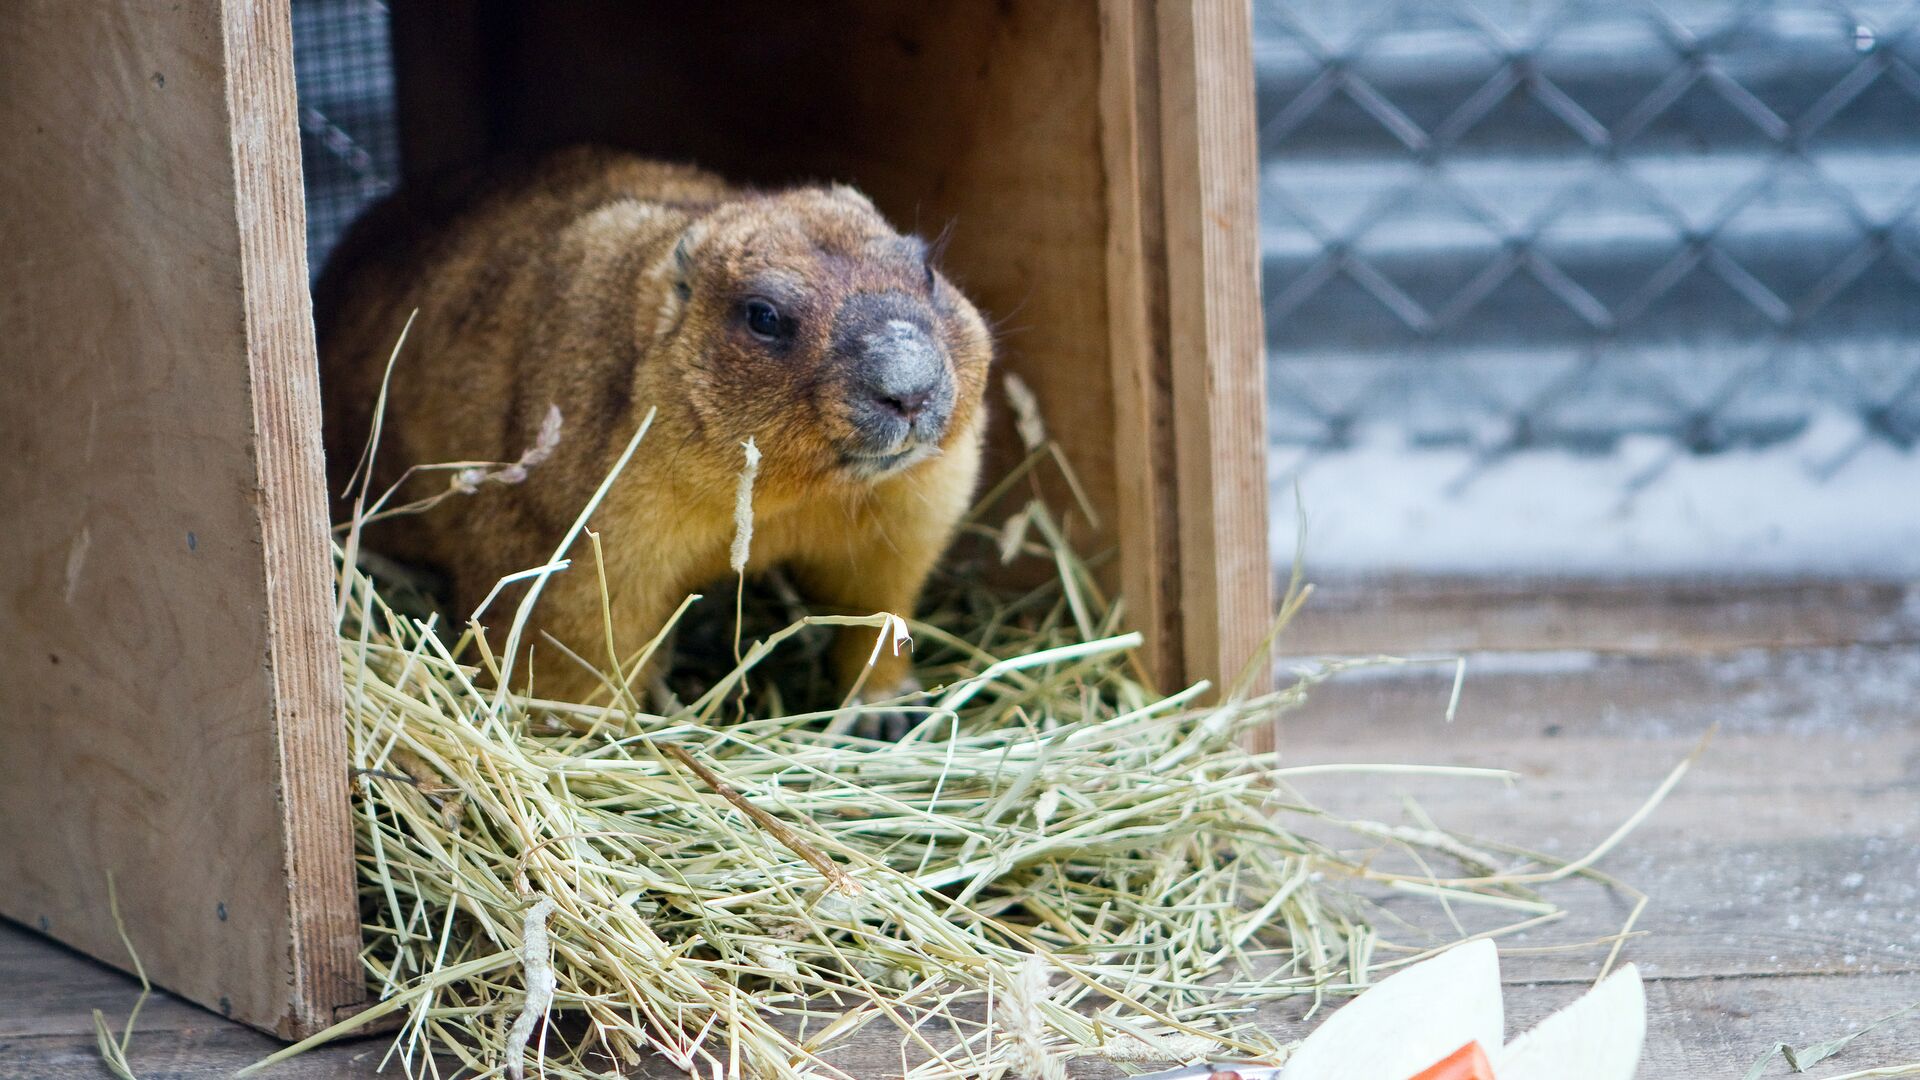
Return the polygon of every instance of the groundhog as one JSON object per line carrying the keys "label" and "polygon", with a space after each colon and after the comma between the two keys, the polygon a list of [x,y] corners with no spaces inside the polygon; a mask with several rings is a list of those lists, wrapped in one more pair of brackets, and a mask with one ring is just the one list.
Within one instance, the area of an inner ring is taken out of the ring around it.
{"label": "groundhog", "polygon": [[[749,574],[779,565],[819,609],[908,615],[976,486],[992,338],[979,312],[939,270],[928,241],[895,231],[862,193],[841,184],[762,192],[733,186],[702,170],[599,148],[573,148],[532,164],[402,191],[364,216],[341,242],[315,289],[330,482],[339,499],[366,446],[383,375],[409,314],[418,312],[392,370],[371,491],[385,491],[409,466],[454,462],[497,463],[471,494],[368,527],[365,543],[387,556],[433,567],[449,578],[453,610],[464,620],[505,575],[544,564],[650,412],[653,424],[588,525],[600,535],[615,647],[628,654],[648,643],[691,591],[728,576],[738,489],[749,439],[763,456],[753,486]],[[582,701],[602,680],[542,641],[542,632],[603,669],[609,659],[599,578],[586,540],[572,548],[573,566],[547,581],[527,637],[540,649],[534,687],[538,696]],[[873,629],[844,630],[830,653],[837,680],[851,689],[874,651]],[[910,657],[883,648],[861,696],[876,701],[911,689]],[[408,479],[398,503],[448,489],[448,472]],[[514,604],[495,602],[481,622],[504,627]]]}

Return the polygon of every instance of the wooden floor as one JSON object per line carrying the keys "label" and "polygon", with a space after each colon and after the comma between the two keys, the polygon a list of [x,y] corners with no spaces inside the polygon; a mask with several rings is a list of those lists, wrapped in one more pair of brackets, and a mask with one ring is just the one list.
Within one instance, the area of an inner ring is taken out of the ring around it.
{"label": "wooden floor", "polygon": [[[1844,1033],[1920,998],[1920,646],[1897,634],[1866,634],[1867,644],[1777,643],[1747,649],[1740,638],[1667,636],[1638,653],[1494,652],[1473,655],[1456,722],[1442,721],[1452,671],[1413,669],[1355,675],[1320,689],[1281,733],[1296,762],[1464,763],[1517,769],[1521,783],[1323,778],[1305,791],[1336,809],[1397,821],[1409,796],[1443,825],[1572,857],[1599,841],[1632,812],[1713,724],[1719,733],[1679,788],[1601,867],[1649,892],[1653,900],[1625,954],[1649,979],[1650,1029],[1643,1080],[1735,1078],[1776,1041],[1800,1045]],[[137,989],[128,977],[0,922],[0,1077],[106,1077],[94,1046],[91,1011],[123,1019]],[[271,1041],[191,1006],[157,995],[142,1015],[129,1055],[141,1078],[221,1076],[273,1049]],[[1506,956],[1510,1030],[1518,1030],[1575,996],[1595,975],[1602,953],[1586,950]],[[1508,945],[1537,950],[1613,932],[1628,909],[1627,899],[1585,884],[1558,893],[1573,915]],[[1864,1036],[1813,1075],[1920,1061],[1920,1013]],[[269,1077],[338,1078],[370,1076],[383,1047],[374,1040],[327,1048],[267,1073]],[[858,1077],[898,1075],[896,1052],[889,1041],[849,1051],[842,1064]],[[1297,1013],[1275,1008],[1265,1019],[1281,1032],[1300,1030]],[[1401,902],[1395,911],[1431,925],[1432,908]],[[1695,611],[1702,626],[1727,625]],[[1778,1062],[1765,1075],[1788,1075]]]}

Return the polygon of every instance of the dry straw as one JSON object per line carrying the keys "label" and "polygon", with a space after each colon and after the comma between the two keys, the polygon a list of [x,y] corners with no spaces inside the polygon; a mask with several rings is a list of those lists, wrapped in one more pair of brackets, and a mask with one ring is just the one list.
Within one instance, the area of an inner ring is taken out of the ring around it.
{"label": "dry straw", "polygon": [[[1440,831],[1348,822],[1374,851],[1351,856],[1305,836],[1331,824],[1292,789],[1279,757],[1242,748],[1335,667],[1264,697],[1194,686],[1163,695],[1139,679],[1130,635],[1030,475],[1059,458],[1045,442],[991,496],[1019,504],[1005,533],[969,520],[978,548],[1052,567],[1052,580],[1022,595],[991,593],[967,573],[938,582],[934,614],[911,626],[924,696],[873,705],[804,704],[825,627],[854,625],[897,634],[892,616],[806,616],[756,624],[736,665],[727,626],[712,674],[684,676],[668,707],[646,708],[628,685],[660,643],[619,642],[642,653],[608,665],[606,700],[582,705],[536,700],[505,690],[499,676],[521,650],[394,611],[352,561],[342,558],[340,643],[346,671],[367,969],[378,1005],[269,1062],[384,1017],[400,1027],[391,1052],[412,1076],[470,1071],[562,1078],[608,1075],[654,1055],[697,1077],[845,1077],[848,1044],[897,1043],[897,1069],[912,1078],[1055,1076],[1075,1056],[1145,1063],[1211,1055],[1276,1060],[1284,1047],[1246,1022],[1254,1003],[1350,990],[1422,951],[1381,949],[1348,885],[1405,883],[1452,900],[1500,903],[1536,926],[1554,911],[1530,886],[1561,874],[1534,860],[1486,853]],[[909,713],[913,727],[897,744],[863,739],[845,718],[864,709]],[[1387,846],[1460,868],[1457,877],[1390,873],[1374,856]],[[577,544],[570,573],[596,573]],[[565,544],[540,577],[568,565]],[[1457,776],[1506,777],[1499,770],[1456,770]],[[1598,877],[1587,862],[1563,872]]]}

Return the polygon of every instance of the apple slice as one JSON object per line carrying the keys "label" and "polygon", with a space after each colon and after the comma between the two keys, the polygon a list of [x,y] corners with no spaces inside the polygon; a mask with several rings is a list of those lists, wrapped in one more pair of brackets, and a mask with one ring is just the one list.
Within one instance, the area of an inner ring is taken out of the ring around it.
{"label": "apple slice", "polygon": [[1337,1011],[1306,1038],[1281,1070],[1278,1080],[1407,1080],[1471,1042],[1487,1048],[1503,1045],[1504,1019],[1497,951],[1492,941],[1480,940],[1464,944],[1386,978]]}
{"label": "apple slice", "polygon": [[1630,1080],[1635,1075],[1645,1035],[1646,1011],[1644,991],[1635,966],[1629,963],[1570,1005],[1558,1011],[1496,1053],[1498,1080]]}

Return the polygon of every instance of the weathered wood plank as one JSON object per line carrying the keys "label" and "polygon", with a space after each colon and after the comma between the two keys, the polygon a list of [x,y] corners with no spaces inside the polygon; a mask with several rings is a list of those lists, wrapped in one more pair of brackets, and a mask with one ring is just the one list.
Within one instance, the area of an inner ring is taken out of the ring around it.
{"label": "weathered wood plank", "polygon": [[1797,648],[1860,643],[1920,643],[1920,594],[1911,583],[1887,581],[1677,581],[1388,578],[1322,581],[1308,610],[1288,631],[1287,647],[1298,654],[1337,655],[1404,654],[1467,650],[1591,649],[1644,655],[1700,653],[1749,648]]}
{"label": "weathered wood plank", "polygon": [[[123,1021],[138,993],[138,982],[12,923],[0,919],[0,972],[5,972],[5,985],[19,989],[0,993],[0,1041],[25,1035],[89,1035],[93,1032],[92,1012],[95,1008]],[[142,1011],[139,1030],[172,1030],[208,1025],[214,1018],[205,1009],[158,991]]]}
{"label": "weathered wood plank", "polygon": [[[1185,666],[1187,678],[1233,679],[1262,643],[1273,615],[1266,512],[1264,355],[1258,279],[1257,159],[1249,6],[1205,0],[1160,0],[1157,6],[1161,180],[1164,199],[1167,295]],[[1261,665],[1251,689],[1264,690],[1267,674]]]}
{"label": "weathered wood plank", "polygon": [[1167,265],[1162,191],[1157,21],[1154,0],[1101,0],[1101,146],[1106,175],[1108,336],[1114,394],[1114,430],[1131,434],[1115,441],[1116,533],[1120,538],[1120,580],[1131,626],[1146,633],[1145,655],[1148,669],[1168,688],[1185,681],[1175,442],[1172,413],[1172,374],[1167,322]]}
{"label": "weathered wood plank", "polygon": [[[1735,1076],[1777,1040],[1801,1045],[1842,1034],[1920,998],[1920,974],[1889,975],[1653,979],[1649,981],[1650,1031],[1642,1080],[1684,1080]],[[0,964],[13,976],[0,984],[0,1075],[31,1080],[108,1075],[99,1064],[89,1016],[75,1010],[102,1007],[111,1022],[123,1019],[138,990],[132,980],[15,928],[0,924]],[[147,1005],[133,1039],[131,1057],[138,1075],[190,1080],[226,1076],[278,1048],[272,1040],[159,994]],[[276,1069],[270,1076],[310,1080],[355,1080],[372,1075],[387,1042],[369,1038],[322,1048]],[[1510,1033],[1523,1030],[1584,991],[1585,981],[1531,984],[1516,980],[1509,961],[1507,1001]],[[1885,1064],[1920,1056],[1920,1018],[1861,1037],[1835,1065]],[[877,1029],[843,1057],[853,1074],[878,1080],[898,1074],[897,1038]],[[1263,1008],[1259,1022],[1289,1036],[1309,1030],[1298,1004]],[[64,1009],[47,1010],[34,1003],[36,981],[44,976],[56,986],[73,985],[80,998]],[[1118,1077],[1120,1070],[1088,1063],[1074,1071],[1082,1078]]]}
{"label": "weathered wood plank", "polygon": [[[1907,649],[1845,649],[1656,661],[1572,655],[1549,659],[1563,666],[1542,670],[1543,658],[1502,658],[1478,675],[1471,660],[1456,722],[1443,723],[1452,670],[1367,674],[1323,686],[1284,726],[1281,741],[1297,764],[1363,761],[1512,768],[1524,776],[1516,786],[1440,778],[1327,776],[1299,782],[1306,795],[1340,812],[1401,822],[1404,799],[1415,799],[1439,824],[1572,858],[1599,841],[1634,811],[1713,723],[1723,725],[1710,748],[1652,817],[1600,866],[1653,897],[1640,926],[1649,933],[1625,952],[1655,973],[1673,976],[1920,971],[1920,837],[1920,731],[1912,689],[1920,679],[1920,653]],[[1557,894],[1575,910],[1563,923],[1535,932],[1526,943],[1574,942],[1611,932],[1629,910],[1626,899],[1583,884]],[[1524,969],[1532,978],[1579,978],[1598,957],[1589,952],[1527,959]],[[1431,905],[1398,900],[1393,910],[1431,922],[1442,917]],[[1486,922],[1485,911],[1461,916],[1472,927]]]}
{"label": "weathered wood plank", "polygon": [[[227,1080],[239,1069],[253,1064],[279,1047],[274,1040],[254,1030],[213,1017],[192,1028],[137,1031],[130,1044],[128,1057],[136,1076],[159,1080]],[[35,1035],[0,1038],[0,1074],[16,1080],[112,1080],[102,1061],[94,1034],[83,1035]],[[376,1071],[386,1047],[384,1043],[364,1041],[323,1048],[276,1067],[266,1074],[274,1080],[363,1080],[394,1075],[394,1070]]]}
{"label": "weathered wood plank", "polygon": [[7,207],[0,285],[0,348],[9,389],[0,399],[0,503],[17,511],[0,537],[0,685],[8,688],[0,735],[0,911],[118,964],[125,954],[107,910],[109,873],[152,974],[194,999],[287,1034],[330,1022],[336,1008],[361,998],[337,648],[333,631],[287,7],[205,0],[102,5],[33,0],[0,6],[0,204]]}

